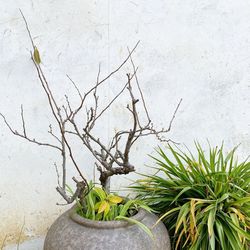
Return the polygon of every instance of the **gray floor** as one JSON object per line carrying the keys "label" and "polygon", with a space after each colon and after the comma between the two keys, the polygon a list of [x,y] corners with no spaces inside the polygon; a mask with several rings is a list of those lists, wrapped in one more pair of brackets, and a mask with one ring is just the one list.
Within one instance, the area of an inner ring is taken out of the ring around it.
{"label": "gray floor", "polygon": [[17,245],[9,245],[3,248],[5,249],[2,250],[42,250],[43,248],[43,246],[44,238],[35,238],[37,239],[33,239],[25,242],[19,245],[19,249]]}

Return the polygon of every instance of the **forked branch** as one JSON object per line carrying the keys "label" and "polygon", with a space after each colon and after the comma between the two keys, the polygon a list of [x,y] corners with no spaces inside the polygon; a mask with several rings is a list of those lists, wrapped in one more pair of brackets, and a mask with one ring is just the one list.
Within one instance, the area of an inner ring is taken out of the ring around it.
{"label": "forked branch", "polygon": [[[60,151],[62,158],[62,171],[61,182],[59,171],[56,164],[55,164],[58,181],[58,185],[56,189],[68,204],[73,202],[76,198],[83,199],[84,195],[88,192],[88,183],[82,172],[75,157],[69,138],[71,136],[80,141],[83,146],[88,149],[95,159],[95,164],[100,174],[100,182],[109,192],[109,178],[114,175],[122,175],[135,171],[135,167],[130,161],[131,148],[138,139],[146,136],[153,135],[161,141],[169,141],[163,135],[169,132],[182,100],[178,104],[167,128],[163,128],[159,130],[155,128],[152,122],[147,108],[145,99],[137,77],[137,68],[134,63],[132,56],[139,43],[139,40],[131,51],[128,48],[128,55],[121,64],[100,81],[100,74],[101,70],[99,65],[97,77],[96,81],[90,89],[83,94],[80,89],[70,76],[66,75],[75,89],[80,100],[79,104],[74,108],[67,95],[65,95],[65,104],[61,106],[58,103],[40,63],[40,54],[38,61],[36,57],[39,52],[35,44],[26,20],[20,9],[33,49],[31,53],[31,58],[36,70],[43,91],[47,99],[52,116],[58,128],[55,133],[50,124],[48,132],[58,144],[44,143],[30,138],[27,133],[22,105],[21,108],[21,115],[23,132],[19,132],[13,129],[3,114],[0,113],[6,125],[13,134],[38,145],[51,147]],[[97,122],[110,108],[127,90],[130,101],[124,108],[128,111],[131,117],[131,125],[129,128],[115,132],[111,138],[109,143],[105,144],[103,139],[96,136],[93,128],[97,127]],[[101,109],[99,102],[100,96],[97,94],[101,93],[100,88],[130,60],[133,69],[132,73],[126,74],[126,81],[121,86],[119,91]],[[78,181],[74,176],[73,179],[76,184],[76,191],[70,196],[68,195],[66,182],[67,164],[69,160],[72,163],[82,180]],[[93,104],[87,109],[87,99],[93,98]],[[85,123],[79,122],[82,117],[85,114]],[[143,110],[142,114],[137,110]],[[137,98],[136,93],[139,93]]]}

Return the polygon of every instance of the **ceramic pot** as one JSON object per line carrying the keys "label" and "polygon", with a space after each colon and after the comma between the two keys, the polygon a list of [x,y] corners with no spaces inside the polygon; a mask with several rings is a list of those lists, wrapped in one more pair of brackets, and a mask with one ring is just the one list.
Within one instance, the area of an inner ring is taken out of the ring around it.
{"label": "ceramic pot", "polygon": [[[76,213],[75,207],[73,207],[60,216],[51,226],[46,236],[44,246],[44,250],[114,250],[118,249],[121,250],[171,250],[168,232],[163,223],[161,222],[154,227],[152,231],[154,237],[153,239],[139,227],[135,224],[128,223],[127,221],[95,221],[83,218]],[[154,225],[158,218],[158,217],[142,209],[140,209],[137,214],[132,217],[130,217],[141,222],[150,228]]]}

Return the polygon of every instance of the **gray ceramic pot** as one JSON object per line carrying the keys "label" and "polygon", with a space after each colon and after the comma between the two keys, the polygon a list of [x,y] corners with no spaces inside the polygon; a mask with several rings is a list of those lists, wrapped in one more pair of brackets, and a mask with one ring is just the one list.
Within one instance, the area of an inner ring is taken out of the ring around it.
{"label": "gray ceramic pot", "polygon": [[[155,226],[152,231],[154,235],[154,239],[152,239],[140,228],[136,224],[131,224],[125,221],[94,221],[83,218],[75,213],[75,207],[73,207],[58,218],[50,228],[46,236],[44,246],[44,250],[117,250],[115,249],[124,250],[171,250],[168,232],[163,223],[160,223]],[[158,217],[141,209],[135,216],[131,217],[145,224],[150,228],[154,225],[158,218]]]}

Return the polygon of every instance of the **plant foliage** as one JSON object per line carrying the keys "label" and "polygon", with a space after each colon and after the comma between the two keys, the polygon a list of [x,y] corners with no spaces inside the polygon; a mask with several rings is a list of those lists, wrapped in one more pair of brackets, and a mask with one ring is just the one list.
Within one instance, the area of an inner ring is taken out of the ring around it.
{"label": "plant foliage", "polygon": [[250,179],[250,162],[246,161],[239,164],[235,158],[235,148],[227,154],[223,153],[223,146],[213,148],[209,147],[209,153],[205,154],[200,144],[196,143],[197,156],[194,156],[190,151],[184,152],[178,148],[168,145],[166,154],[160,147],[157,151],[159,157],[153,157],[156,162],[157,174],[151,175],[144,175],[144,179],[138,180],[132,188],[139,192],[139,197],[145,201],[153,209],[158,212],[161,216],[159,220],[163,220],[168,229],[171,236],[174,249],[221,250],[249,249],[250,235],[250,187],[249,183]]}
{"label": "plant foliage", "polygon": [[[114,194],[106,192],[103,188],[95,186],[91,181],[89,184],[90,190],[87,195],[84,196],[83,200],[81,199],[76,200],[76,209],[78,214],[83,217],[87,219],[101,221],[125,220],[132,224],[136,224],[138,226],[143,230],[151,237],[153,237],[151,230],[147,226],[140,222],[132,218],[131,217],[137,213],[140,208],[144,209],[151,213],[152,209],[145,205],[144,201],[137,199],[133,199],[123,198]],[[68,185],[67,187],[69,192],[73,194],[73,191]]]}

